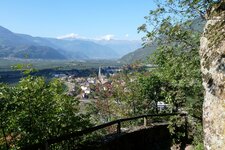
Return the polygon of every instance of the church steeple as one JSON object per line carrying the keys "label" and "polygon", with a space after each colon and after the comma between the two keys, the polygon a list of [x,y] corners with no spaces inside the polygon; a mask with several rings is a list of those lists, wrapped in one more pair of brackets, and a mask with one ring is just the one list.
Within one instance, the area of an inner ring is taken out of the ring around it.
{"label": "church steeple", "polygon": [[101,72],[101,67],[99,67],[98,77],[100,81],[102,77]]}
{"label": "church steeple", "polygon": [[99,67],[98,78],[101,83],[103,82],[103,77],[101,71],[101,67]]}

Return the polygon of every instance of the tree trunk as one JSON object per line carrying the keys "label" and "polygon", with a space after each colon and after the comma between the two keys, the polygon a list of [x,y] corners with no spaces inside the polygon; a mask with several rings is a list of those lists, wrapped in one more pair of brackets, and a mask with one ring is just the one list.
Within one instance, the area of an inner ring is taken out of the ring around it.
{"label": "tree trunk", "polygon": [[201,38],[200,54],[201,58],[201,68],[203,80],[203,85],[205,89],[205,94],[203,108],[203,117],[204,139],[204,145],[206,150],[221,150],[225,148],[225,5],[224,0],[217,5],[213,6],[207,17],[207,22],[204,29],[204,32]]}

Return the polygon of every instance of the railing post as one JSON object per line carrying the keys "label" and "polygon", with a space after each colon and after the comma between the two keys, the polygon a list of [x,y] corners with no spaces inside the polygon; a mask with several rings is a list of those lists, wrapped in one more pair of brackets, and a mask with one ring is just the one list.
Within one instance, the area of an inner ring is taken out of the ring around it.
{"label": "railing post", "polygon": [[147,126],[147,116],[144,116],[144,126]]}
{"label": "railing post", "polygon": [[121,121],[119,119],[117,126],[117,133],[121,133]]}
{"label": "railing post", "polygon": [[49,146],[48,141],[45,141],[44,148],[44,150],[48,150],[49,148]]}
{"label": "railing post", "polygon": [[186,112],[185,117],[185,139],[187,142],[188,138],[188,116]]}

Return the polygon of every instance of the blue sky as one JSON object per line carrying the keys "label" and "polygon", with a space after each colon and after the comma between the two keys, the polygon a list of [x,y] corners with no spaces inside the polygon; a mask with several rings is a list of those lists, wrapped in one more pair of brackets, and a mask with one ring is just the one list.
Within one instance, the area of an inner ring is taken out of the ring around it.
{"label": "blue sky", "polygon": [[107,38],[135,40],[140,40],[143,34],[137,34],[137,27],[144,23],[145,23],[144,16],[148,15],[149,10],[155,8],[153,0],[0,0],[0,25],[14,32],[28,34],[33,36],[50,37],[57,37],[62,38],[68,36],[83,38]]}

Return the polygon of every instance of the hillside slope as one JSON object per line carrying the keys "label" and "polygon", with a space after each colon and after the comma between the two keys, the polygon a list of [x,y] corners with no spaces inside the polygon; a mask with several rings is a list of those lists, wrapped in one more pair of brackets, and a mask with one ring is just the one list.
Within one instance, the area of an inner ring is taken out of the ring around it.
{"label": "hillside slope", "polygon": [[[151,44],[143,48],[138,49],[133,52],[130,53],[124,56],[120,59],[121,62],[126,63],[134,63],[136,61],[143,61],[145,60],[156,50],[157,46],[157,41],[153,41]],[[205,21],[199,18],[194,20],[193,20],[189,27],[190,30],[201,32],[203,31],[203,26],[204,28]]]}
{"label": "hillside slope", "polygon": [[120,60],[122,63],[132,63],[136,61],[143,61],[147,59],[155,50],[157,46],[156,42],[153,42],[151,45],[141,48],[138,49],[133,52],[130,53],[122,57]]}
{"label": "hillside slope", "polygon": [[26,38],[17,34],[14,33],[5,28],[0,26],[0,58],[6,57],[15,58],[20,58],[39,59],[66,59],[66,57],[55,49],[48,46],[41,46],[37,43],[34,42],[32,38]]}

